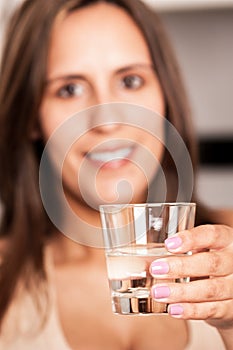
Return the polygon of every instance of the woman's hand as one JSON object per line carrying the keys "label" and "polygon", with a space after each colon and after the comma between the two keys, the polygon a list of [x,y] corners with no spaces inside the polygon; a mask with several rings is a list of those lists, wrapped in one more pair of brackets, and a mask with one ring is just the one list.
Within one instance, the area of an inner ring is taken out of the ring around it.
{"label": "woman's hand", "polygon": [[152,294],[155,299],[161,302],[170,303],[168,311],[171,316],[186,319],[201,319],[214,326],[222,333],[231,334],[233,347],[233,228],[222,225],[203,225],[192,229],[180,232],[174,236],[166,239],[166,247],[171,253],[178,254],[192,251],[194,255],[178,256],[173,256],[156,260],[151,265],[151,274],[157,279],[169,278],[174,279],[176,278],[191,277],[191,283],[164,283],[156,284],[152,289]]}

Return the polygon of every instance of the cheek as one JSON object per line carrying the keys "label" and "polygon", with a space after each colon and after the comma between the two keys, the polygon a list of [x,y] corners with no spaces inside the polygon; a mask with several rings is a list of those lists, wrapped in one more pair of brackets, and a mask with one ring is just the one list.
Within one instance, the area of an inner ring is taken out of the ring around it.
{"label": "cheek", "polygon": [[162,130],[160,135],[158,132],[158,136],[147,136],[148,143],[148,147],[151,151],[154,156],[155,156],[156,160],[158,160],[159,164],[161,161],[162,155],[164,151],[164,141],[165,143],[164,137],[162,132]]}
{"label": "cheek", "polygon": [[42,134],[42,136],[46,142],[50,138],[54,131],[59,127],[65,122],[69,115],[68,111],[64,110],[64,105],[62,108],[59,103],[55,103],[50,101],[49,99],[45,99],[40,108],[39,121]]}
{"label": "cheek", "polygon": [[163,116],[165,115],[165,101],[164,96],[161,89],[160,88],[156,90],[157,92],[155,95],[151,93],[147,95],[148,101],[148,103],[147,107],[156,112],[160,115]]}
{"label": "cheek", "polygon": [[145,102],[145,106],[153,111],[158,113],[159,115],[164,116],[166,107],[164,94],[161,86],[158,80],[156,79],[154,82],[147,90],[144,97]]}
{"label": "cheek", "polygon": [[161,166],[164,150],[164,144],[162,138],[160,138],[150,135],[149,136],[148,133],[144,135],[144,140],[147,140],[143,143],[141,143],[141,147],[139,155],[137,159],[136,158],[136,162],[143,170],[148,180],[148,184],[153,179],[155,175],[158,171]]}

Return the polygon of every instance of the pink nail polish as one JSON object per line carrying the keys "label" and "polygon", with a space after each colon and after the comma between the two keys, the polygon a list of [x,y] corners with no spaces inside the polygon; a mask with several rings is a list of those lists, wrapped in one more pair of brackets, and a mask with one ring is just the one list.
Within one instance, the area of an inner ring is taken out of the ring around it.
{"label": "pink nail polish", "polygon": [[175,237],[171,237],[165,240],[165,245],[169,251],[170,250],[171,250],[179,248],[182,244],[182,239],[178,236],[173,236]]}
{"label": "pink nail polish", "polygon": [[169,271],[169,266],[167,262],[163,261],[159,261],[155,260],[157,261],[152,262],[151,267],[151,273],[154,275],[160,275],[167,274]]}
{"label": "pink nail polish", "polygon": [[169,305],[168,311],[171,316],[181,316],[183,314],[184,310],[182,306],[177,304],[178,305]]}
{"label": "pink nail polish", "polygon": [[159,299],[166,298],[170,296],[170,288],[166,286],[155,286],[153,289],[153,295],[155,299]]}

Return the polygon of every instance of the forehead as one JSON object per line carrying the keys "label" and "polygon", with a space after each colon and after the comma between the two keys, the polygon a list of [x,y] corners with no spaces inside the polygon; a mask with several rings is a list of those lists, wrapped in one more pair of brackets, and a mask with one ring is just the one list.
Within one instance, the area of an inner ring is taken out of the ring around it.
{"label": "forehead", "polygon": [[122,8],[116,5],[102,2],[103,3],[97,3],[78,9],[71,13],[65,15],[64,13],[58,17],[53,28],[51,39],[50,58],[54,61],[64,58],[68,59],[69,55],[79,54],[79,61],[83,55],[88,62],[101,56],[107,55],[108,61],[112,59],[119,60],[128,53],[137,60],[142,58],[150,62],[150,56],[148,47],[141,31],[129,14]]}
{"label": "forehead", "polygon": [[105,32],[100,33],[104,29],[108,29],[112,31],[121,29],[122,26],[125,27],[135,28],[135,30],[140,31],[130,14],[122,7],[116,4],[105,2],[98,2],[85,6],[82,6],[70,12],[68,10],[60,12],[55,23],[55,30],[58,30],[60,26],[64,27],[75,26],[79,27],[83,30],[89,31],[90,28],[93,29],[93,36],[95,33],[108,34]]}

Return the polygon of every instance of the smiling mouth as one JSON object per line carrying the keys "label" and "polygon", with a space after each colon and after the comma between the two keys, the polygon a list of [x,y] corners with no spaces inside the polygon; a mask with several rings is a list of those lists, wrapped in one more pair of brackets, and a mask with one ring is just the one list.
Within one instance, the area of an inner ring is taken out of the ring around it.
{"label": "smiling mouth", "polygon": [[124,147],[111,150],[109,149],[97,151],[90,152],[86,154],[87,159],[94,163],[96,163],[99,165],[105,165],[111,166],[111,163],[118,163],[118,165],[122,165],[122,162],[126,162],[129,161],[132,155],[134,148],[135,147],[129,146],[128,147]]}

